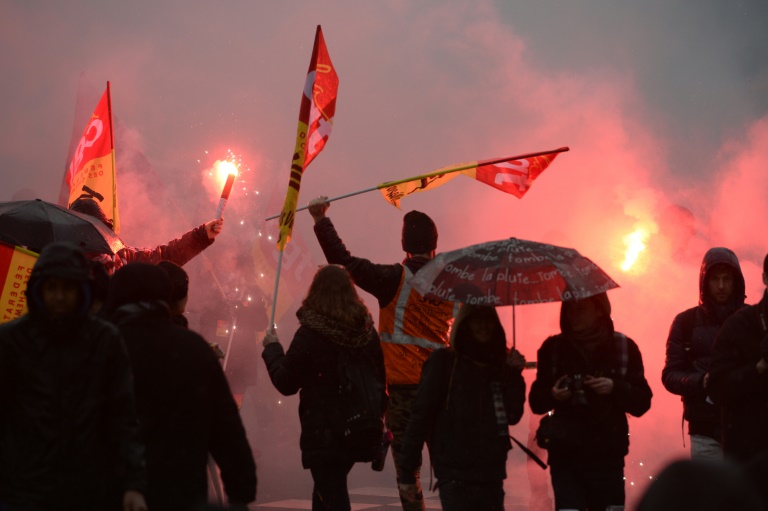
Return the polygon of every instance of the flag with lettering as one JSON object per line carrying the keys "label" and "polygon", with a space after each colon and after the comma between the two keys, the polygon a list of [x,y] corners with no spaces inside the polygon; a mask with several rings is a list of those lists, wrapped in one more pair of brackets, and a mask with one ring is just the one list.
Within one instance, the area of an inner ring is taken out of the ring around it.
{"label": "flag with lettering", "polygon": [[570,150],[566,146],[556,150],[510,157],[476,161],[442,168],[427,174],[392,182],[383,183],[377,186],[385,199],[391,204],[400,208],[400,200],[409,195],[433,189],[446,183],[461,174],[465,175],[505,192],[522,198],[529,189],[534,181],[552,162],[559,153]]}
{"label": "flag with lettering", "polygon": [[295,148],[292,160],[289,183],[283,208],[280,216],[277,246],[279,250],[283,251],[291,235],[303,172],[324,147],[332,130],[335,111],[338,85],[338,77],[329,56],[320,26],[318,24],[311,59],[302,97]]}
{"label": "flag with lettering", "polygon": [[0,242],[0,324],[23,316],[27,310],[27,303],[26,290],[28,281],[37,258],[37,254],[22,248]]}
{"label": "flag with lettering", "polygon": [[119,233],[120,228],[117,197],[115,157],[110,84],[107,81],[107,87],[86,126],[67,169],[64,181],[69,190],[68,202],[65,206],[69,207],[76,199],[87,197],[96,201],[112,224],[114,232]]}

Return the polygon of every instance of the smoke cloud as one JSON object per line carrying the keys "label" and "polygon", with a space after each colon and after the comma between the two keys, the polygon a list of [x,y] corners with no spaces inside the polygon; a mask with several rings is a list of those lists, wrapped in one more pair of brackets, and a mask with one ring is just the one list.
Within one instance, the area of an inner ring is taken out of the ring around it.
{"label": "smoke cloud", "polygon": [[[610,293],[617,328],[639,343],[654,396],[651,412],[631,421],[632,443],[626,465],[630,503],[670,459],[685,455],[680,428],[681,403],[660,386],[666,336],[674,315],[697,303],[699,261],[709,246],[729,246],[741,258],[750,304],[762,296],[761,263],[766,251],[768,166],[768,34],[764,29],[768,7],[758,0],[735,2],[654,0],[635,5],[545,0],[529,4],[483,1],[356,3],[152,2],[144,0],[107,6],[81,0],[45,6],[0,0],[0,68],[2,200],[33,195],[56,202],[73,131],[79,136],[108,79],[112,83],[122,237],[128,245],[155,247],[212,218],[219,195],[205,175],[214,162],[234,154],[242,168],[225,213],[225,227],[215,244],[186,266],[191,276],[191,323],[231,352],[227,371],[236,394],[251,390],[263,417],[255,429],[280,428],[286,442],[294,440],[296,398],[281,401],[265,379],[258,333],[267,323],[263,317],[230,337],[233,314],[242,326],[255,312],[241,313],[248,299],[262,311],[271,300],[271,284],[255,285],[274,256],[264,240],[274,232],[263,217],[279,213],[287,182],[300,99],[316,24],[321,24],[340,82],[334,130],[325,149],[304,173],[300,205],[319,195],[335,196],[456,163],[568,146],[521,201],[463,176],[435,190],[404,199],[400,212],[373,192],[333,203],[329,214],[352,254],[385,263],[401,261],[400,236],[402,213],[414,208],[429,214],[439,226],[439,251],[512,236],[577,248],[622,285]],[[292,315],[322,255],[314,239],[310,215],[299,212],[287,262],[292,285],[281,289],[284,313],[278,323],[281,342],[288,346],[296,323]],[[516,309],[516,346],[532,361],[542,340],[558,331],[558,305],[533,305]],[[510,489],[525,496],[537,479],[516,453],[511,456]],[[647,234],[635,265],[625,272],[626,236],[639,229]],[[260,457],[260,473],[297,467],[298,458],[280,462]],[[522,439],[538,421],[525,419],[516,429]],[[512,342],[511,308],[501,311]],[[270,452],[261,435],[252,437],[255,449]],[[260,499],[280,494],[285,488],[260,493]],[[375,316],[376,300],[364,295]]]}

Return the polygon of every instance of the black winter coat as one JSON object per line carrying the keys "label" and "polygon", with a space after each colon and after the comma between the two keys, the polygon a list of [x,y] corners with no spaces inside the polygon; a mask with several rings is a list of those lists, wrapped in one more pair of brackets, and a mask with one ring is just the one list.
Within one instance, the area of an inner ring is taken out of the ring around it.
{"label": "black winter coat", "polygon": [[710,393],[715,401],[723,406],[723,446],[725,455],[745,462],[761,453],[768,451],[768,372],[761,375],[757,371],[756,366],[761,357],[761,343],[768,343],[768,290],[759,303],[741,309],[725,321],[716,339],[710,370]]}
{"label": "black winter coat", "polygon": [[45,325],[28,315],[0,327],[0,500],[48,509],[105,509],[105,502],[120,498],[126,489],[144,490],[144,449],[139,439],[129,359],[119,333],[111,324],[96,318],[86,318],[73,330],[56,332],[54,325]]}
{"label": "black winter coat", "polygon": [[123,335],[133,365],[137,406],[147,449],[148,490],[147,501],[149,509],[168,510],[184,510],[207,502],[207,469],[209,452],[218,466],[229,502],[244,504],[254,501],[256,496],[256,475],[253,457],[237,407],[220,364],[207,342],[196,333],[173,324],[165,304],[141,302],[121,306],[110,316]]}
{"label": "black winter coat", "polygon": [[[709,400],[703,385],[704,376],[709,370],[712,351],[718,331],[729,314],[744,306],[744,280],[737,258],[729,249],[718,247],[709,250],[703,258],[699,279],[699,305],[677,315],[672,323],[666,345],[666,358],[662,376],[662,383],[669,392],[682,396],[684,407],[684,418],[689,424],[689,433],[708,436],[717,440],[721,440],[720,423],[720,409]],[[717,265],[727,265],[734,271],[734,289],[729,303],[718,307],[709,295],[708,284],[709,272]]]}
{"label": "black winter coat", "polygon": [[[620,376],[621,358],[619,347],[611,329],[611,334],[607,335],[589,359],[582,352],[577,343],[564,333],[548,338],[537,352],[537,375],[530,392],[529,399],[531,410],[538,415],[551,411],[567,426],[569,436],[563,448],[548,448],[548,463],[554,466],[622,466],[629,447],[627,413],[637,417],[642,415],[650,408],[652,392],[645,378],[641,354],[635,342],[626,338],[627,355],[626,376]],[[587,405],[577,404],[571,401],[562,402],[554,400],[551,390],[559,378],[566,374],[572,377],[576,375],[611,378],[615,385],[609,395],[599,395],[586,388]]]}
{"label": "black winter coat", "polygon": [[378,336],[372,328],[369,343],[359,348],[343,348],[326,339],[323,335],[302,324],[296,332],[286,354],[279,342],[266,345],[262,355],[273,385],[280,393],[287,396],[300,392],[299,416],[301,425],[300,447],[302,452],[302,466],[307,468],[352,461],[343,449],[336,414],[339,407],[339,388],[338,359],[340,349],[361,349],[366,351],[383,382],[385,373],[382,352]]}
{"label": "black winter coat", "polygon": [[431,460],[437,480],[454,480],[484,482],[505,480],[507,454],[511,447],[509,434],[499,435],[491,383],[496,381],[501,383],[505,411],[509,426],[517,424],[522,416],[525,399],[525,383],[520,373],[505,363],[483,366],[456,352],[452,347],[432,352],[424,365],[412,413],[401,450],[400,463],[401,482],[407,484],[416,483],[412,478],[421,461],[423,443],[429,438]]}

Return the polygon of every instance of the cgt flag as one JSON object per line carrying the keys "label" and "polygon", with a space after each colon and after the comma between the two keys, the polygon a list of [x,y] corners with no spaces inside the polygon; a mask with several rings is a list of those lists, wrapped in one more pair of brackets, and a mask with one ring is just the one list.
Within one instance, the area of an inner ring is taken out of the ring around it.
{"label": "cgt flag", "polygon": [[119,234],[119,222],[116,183],[114,142],[110,85],[107,81],[107,87],[85,129],[66,172],[64,181],[69,190],[69,195],[66,207],[70,206],[76,199],[84,197],[92,198],[98,202],[108,219],[112,222],[113,230]]}
{"label": "cgt flag", "polygon": [[329,56],[320,26],[318,24],[311,59],[304,89],[302,96],[295,148],[292,160],[290,177],[284,205],[280,216],[277,249],[283,251],[291,235],[303,172],[324,147],[333,126],[338,86],[338,77]]}
{"label": "cgt flag", "polygon": [[383,183],[377,186],[381,191],[385,199],[391,204],[399,208],[401,199],[411,194],[433,189],[444,184],[460,174],[465,175],[505,192],[520,198],[527,192],[533,182],[551,163],[560,152],[568,151],[567,146],[556,150],[509,157],[471,162],[442,168],[428,174],[393,182]]}
{"label": "cgt flag", "polygon": [[0,323],[4,323],[22,316],[27,310],[26,287],[38,255],[22,248],[0,242]]}

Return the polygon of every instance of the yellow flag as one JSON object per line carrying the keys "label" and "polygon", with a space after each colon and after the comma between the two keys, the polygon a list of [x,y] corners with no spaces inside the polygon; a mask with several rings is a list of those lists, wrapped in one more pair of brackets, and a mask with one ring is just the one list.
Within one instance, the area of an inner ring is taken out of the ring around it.
{"label": "yellow flag", "polygon": [[27,303],[26,290],[28,281],[37,258],[37,254],[19,247],[0,243],[0,324],[20,317],[27,312]]}

